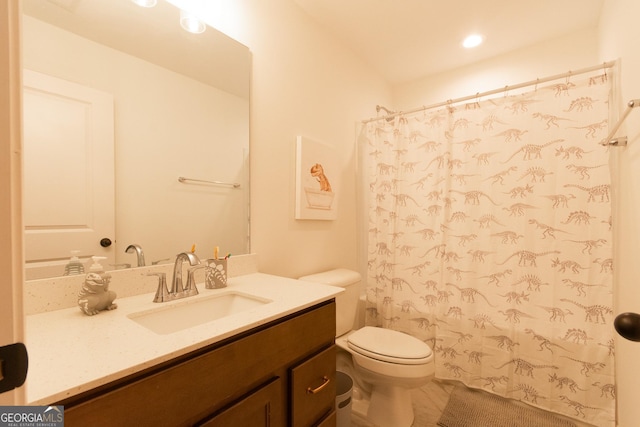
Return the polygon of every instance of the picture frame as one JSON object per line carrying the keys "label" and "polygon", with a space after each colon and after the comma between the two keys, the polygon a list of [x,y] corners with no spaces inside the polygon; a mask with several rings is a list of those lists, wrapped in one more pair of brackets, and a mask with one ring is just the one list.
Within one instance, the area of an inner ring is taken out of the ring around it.
{"label": "picture frame", "polygon": [[296,177],[295,220],[337,220],[337,190],[336,186],[338,173],[333,149],[327,145],[302,136],[296,136]]}

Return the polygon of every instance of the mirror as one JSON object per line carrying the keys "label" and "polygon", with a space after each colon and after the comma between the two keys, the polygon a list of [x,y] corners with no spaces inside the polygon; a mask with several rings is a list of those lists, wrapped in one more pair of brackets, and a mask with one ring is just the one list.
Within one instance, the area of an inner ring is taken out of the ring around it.
{"label": "mirror", "polygon": [[[212,258],[215,246],[224,255],[249,253],[249,92],[251,57],[248,48],[210,27],[201,34],[186,33],[179,25],[180,10],[162,0],[153,8],[139,7],[130,0],[22,0],[22,58],[25,71],[64,85],[68,83],[112,97],[113,161],[113,208],[109,206],[110,194],[96,189],[89,196],[75,197],[71,187],[85,188],[108,173],[91,178],[88,172],[103,160],[83,164],[88,154],[67,147],[68,138],[59,137],[62,148],[50,151],[32,147],[31,140],[38,140],[38,133],[59,135],[58,109],[25,113],[25,169],[25,244],[28,279],[61,276],[72,252],[80,250],[79,257],[87,268],[89,255],[107,256],[102,263],[108,269],[136,267],[139,260],[134,252],[124,252],[129,245],[136,244],[142,248],[146,264],[172,261],[177,253],[194,248],[201,258]],[[97,207],[76,219],[67,221],[65,226],[82,235],[89,233],[96,212],[112,213],[113,234],[91,239],[91,249],[80,248],[67,229],[59,234],[63,220],[53,223],[60,207],[76,213],[88,206],[91,198]],[[80,171],[75,176],[70,174],[63,194],[48,189],[47,185],[77,166]],[[25,110],[30,109],[32,93],[25,88]],[[46,157],[36,162],[31,159],[35,152]],[[101,238],[108,238],[112,245],[100,246]],[[45,243],[38,243],[37,237],[45,237]],[[49,126],[57,131],[43,131]]]}

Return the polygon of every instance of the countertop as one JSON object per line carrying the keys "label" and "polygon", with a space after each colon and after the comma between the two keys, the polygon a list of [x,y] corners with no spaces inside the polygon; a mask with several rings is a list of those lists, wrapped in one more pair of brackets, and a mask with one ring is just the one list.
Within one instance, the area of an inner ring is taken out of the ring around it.
{"label": "countertop", "polygon": [[[198,284],[199,295],[165,303],[153,303],[154,292],[115,300],[119,308],[111,311],[103,311],[93,316],[87,316],[77,307],[30,315],[26,317],[26,343],[29,356],[29,367],[26,385],[26,401],[30,404],[39,405],[50,404],[110,382],[205,346],[222,340],[327,300],[342,292],[341,288],[258,273],[229,278],[227,288],[213,290],[205,289],[204,284]],[[156,334],[128,318],[128,314],[194,299],[204,298],[231,290],[246,293],[268,299],[272,302],[213,321],[176,332],[164,335]]]}

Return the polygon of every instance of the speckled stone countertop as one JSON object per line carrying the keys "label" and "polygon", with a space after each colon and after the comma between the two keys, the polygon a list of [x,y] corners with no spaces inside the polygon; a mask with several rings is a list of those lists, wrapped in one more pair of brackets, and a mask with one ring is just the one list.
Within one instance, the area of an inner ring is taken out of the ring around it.
{"label": "speckled stone countertop", "polygon": [[[198,283],[199,295],[162,304],[152,303],[154,292],[117,299],[118,308],[111,311],[104,311],[94,316],[86,316],[76,307],[40,312],[26,316],[26,343],[29,354],[29,370],[26,385],[27,403],[40,405],[53,403],[219,341],[330,299],[344,290],[340,288],[259,273],[253,273],[229,278],[227,288],[210,290]],[[127,315],[154,308],[204,298],[231,291],[241,292],[273,301],[212,321],[169,334],[157,334],[133,321]]]}

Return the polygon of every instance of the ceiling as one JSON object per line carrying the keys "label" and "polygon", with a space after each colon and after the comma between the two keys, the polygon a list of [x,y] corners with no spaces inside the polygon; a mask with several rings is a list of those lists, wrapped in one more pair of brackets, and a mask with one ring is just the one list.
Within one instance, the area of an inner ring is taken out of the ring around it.
{"label": "ceiling", "polygon": [[[398,84],[459,67],[511,51],[582,30],[597,27],[603,0],[293,0],[309,15],[383,76],[390,84]],[[475,49],[467,50],[461,46],[462,40],[472,32],[482,33],[486,42]]]}

